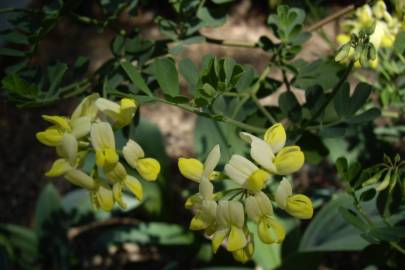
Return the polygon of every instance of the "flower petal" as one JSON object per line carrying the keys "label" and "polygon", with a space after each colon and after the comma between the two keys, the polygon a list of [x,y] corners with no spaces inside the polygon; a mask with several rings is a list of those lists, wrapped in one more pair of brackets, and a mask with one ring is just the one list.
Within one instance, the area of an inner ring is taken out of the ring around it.
{"label": "flower petal", "polygon": [[63,130],[69,132],[71,131],[71,128],[69,123],[69,119],[65,117],[56,115],[52,116],[48,115],[42,115],[42,118],[47,121],[53,124]]}
{"label": "flower petal", "polygon": [[136,142],[130,139],[129,139],[125,146],[124,146],[122,151],[125,159],[130,166],[134,168],[136,167],[136,163],[138,159],[143,158],[145,155],[143,150],[141,146]]}
{"label": "flower petal", "polygon": [[71,121],[73,135],[77,138],[81,138],[86,136],[90,131],[91,125],[91,118],[88,116],[83,116]]}
{"label": "flower petal", "polygon": [[261,169],[258,169],[250,175],[246,182],[245,181],[244,187],[254,192],[259,191],[264,188],[265,185],[270,176],[267,172]]}
{"label": "flower petal", "polygon": [[300,219],[308,219],[312,218],[313,214],[313,210],[312,201],[306,196],[302,194],[291,195],[287,200],[287,205],[285,209],[291,215]]}
{"label": "flower petal", "polygon": [[75,111],[72,113],[71,117],[72,121],[84,116],[90,117],[91,121],[92,119],[93,121],[96,116],[98,111],[96,106],[95,103],[99,96],[97,93],[88,96],[82,100],[80,104],[76,107]]}
{"label": "flower petal", "polygon": [[280,183],[275,193],[275,200],[279,207],[283,209],[285,209],[287,205],[287,198],[292,195],[292,186],[289,181],[285,178],[283,178],[283,179]]}
{"label": "flower petal", "polygon": [[231,252],[238,250],[242,248],[247,244],[247,240],[244,232],[243,229],[241,229],[235,226],[231,226],[231,229],[228,238],[227,246],[227,250]]}
{"label": "flower petal", "polygon": [[128,175],[125,180],[124,182],[127,188],[134,194],[136,198],[140,201],[143,199],[143,189],[141,184],[139,181],[139,180],[132,176]]}
{"label": "flower petal", "polygon": [[218,249],[225,239],[229,231],[229,229],[224,229],[220,230],[217,230],[214,234],[212,240],[211,246],[212,246],[213,253],[216,253]]}
{"label": "flower petal", "polygon": [[63,175],[68,171],[72,169],[72,167],[67,160],[63,159],[57,159],[52,165],[50,170],[44,174],[49,177],[55,177]]}
{"label": "flower petal", "polygon": [[276,156],[273,162],[276,168],[276,173],[280,175],[287,175],[293,173],[297,171],[303,166],[304,162],[304,155],[299,146],[287,146],[289,147],[284,147]]}
{"label": "flower petal", "polygon": [[136,168],[139,174],[145,179],[149,181],[155,181],[157,178],[160,172],[160,164],[156,159],[150,158],[142,158],[137,161]]}
{"label": "flower petal", "polygon": [[220,159],[220,149],[219,145],[215,145],[208,155],[206,160],[204,164],[204,170],[203,175],[208,178],[211,172],[213,172],[218,163]]}
{"label": "flower petal", "polygon": [[278,123],[276,123],[266,130],[264,137],[264,141],[270,145],[273,152],[273,153],[277,153],[279,151],[284,147],[286,140],[286,133],[284,128],[282,124]]}
{"label": "flower petal", "polygon": [[100,185],[97,192],[96,191],[96,195],[98,202],[98,203],[101,208],[102,209],[107,212],[110,212],[113,207],[114,203],[113,194],[112,190],[101,185]]}
{"label": "flower petal", "polygon": [[228,164],[225,167],[225,174],[237,183],[241,185],[243,185],[252,173],[258,169],[257,166],[250,161],[244,157],[239,155],[233,155],[230,160]]}
{"label": "flower petal", "polygon": [[114,134],[112,128],[110,124],[106,122],[98,122],[91,125],[91,142],[94,148],[97,149],[104,149],[109,148],[115,150],[115,139]]}
{"label": "flower petal", "polygon": [[245,132],[241,132],[240,134],[241,138],[250,143],[251,145],[250,154],[253,160],[257,162],[259,165],[268,170],[271,172],[274,171],[275,167],[274,168],[273,162],[274,154],[272,148],[268,143],[261,139],[257,137]]}
{"label": "flower petal", "polygon": [[46,145],[49,146],[58,146],[60,143],[62,141],[64,132],[62,131],[58,128],[54,126],[48,128],[44,131],[38,132],[36,133],[36,137],[41,143]]}
{"label": "flower petal", "polygon": [[89,190],[94,190],[96,187],[96,183],[93,178],[88,175],[82,171],[75,169],[71,169],[73,170],[69,170],[65,175],[65,178],[70,182],[73,184]]}
{"label": "flower petal", "polygon": [[124,201],[122,195],[123,186],[122,182],[118,182],[113,185],[113,193],[114,199],[123,209],[127,208],[127,204]]}
{"label": "flower petal", "polygon": [[73,166],[75,165],[77,156],[78,148],[78,144],[77,140],[73,135],[69,133],[65,133],[62,140],[60,145],[58,146],[57,147],[57,153],[63,158],[64,158]]}
{"label": "flower petal", "polygon": [[192,158],[179,158],[178,162],[178,166],[181,174],[188,179],[189,179],[196,182],[200,182],[203,172],[203,165],[199,160]]}

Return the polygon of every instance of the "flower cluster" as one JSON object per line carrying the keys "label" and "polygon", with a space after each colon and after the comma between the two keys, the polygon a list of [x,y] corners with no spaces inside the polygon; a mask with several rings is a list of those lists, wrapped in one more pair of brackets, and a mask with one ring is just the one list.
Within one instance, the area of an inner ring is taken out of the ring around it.
{"label": "flower cluster", "polygon": [[[247,226],[248,218],[257,225],[257,233],[261,241],[268,244],[279,243],[285,238],[285,230],[273,214],[273,204],[295,217],[302,219],[310,219],[313,214],[312,202],[307,196],[300,194],[293,194],[291,183],[284,177],[271,200],[263,191],[273,175],[288,175],[300,169],[304,162],[304,155],[299,146],[285,146],[286,140],[286,133],[284,127],[280,124],[275,124],[266,131],[263,139],[245,132],[240,133],[241,138],[250,144],[250,155],[254,162],[240,155],[233,155],[225,167],[223,172],[214,171],[220,159],[220,149],[218,144],[212,149],[204,163],[192,158],[180,158],[178,162],[179,169],[183,176],[199,184],[199,191],[187,199],[185,207],[193,210],[195,214],[190,223],[190,230],[204,230],[206,235],[211,237],[214,254],[222,244],[230,253],[231,251],[236,260],[245,263],[252,257],[254,250],[253,236]],[[240,187],[215,193],[212,180],[230,179]]]}
{"label": "flower cluster", "polygon": [[[344,33],[337,36],[337,40],[340,44],[344,45],[347,50],[347,57],[341,59],[342,61],[346,61],[354,56],[357,49],[349,44],[353,42],[352,38],[353,34],[356,35],[367,29],[374,28],[374,32],[370,36],[369,42],[377,49],[382,48],[390,48],[393,46],[396,36],[399,32],[401,27],[405,25],[405,21],[403,18],[401,23],[399,19],[392,15],[388,12],[384,1],[379,0],[371,7],[370,5],[366,4],[356,10],[353,18],[342,23]],[[368,63],[372,68],[376,68],[378,64],[378,58],[373,59]],[[354,65],[360,66],[358,60]]]}
{"label": "flower cluster", "polygon": [[[97,209],[101,208],[106,211],[110,211],[116,202],[123,208],[127,207],[122,196],[123,188],[129,189],[138,200],[142,200],[143,194],[142,186],[139,180],[133,176],[128,174],[124,166],[120,161],[120,153],[116,148],[114,131],[131,123],[137,108],[135,100],[126,98],[122,99],[119,104],[93,94],[83,99],[70,117],[42,115],[43,119],[52,124],[47,129],[36,134],[37,139],[42,143],[48,146],[55,147],[58,158],[46,174],[50,177],[62,176],[71,183],[88,190],[92,205]],[[145,179],[149,181],[155,181],[160,171],[160,164],[156,159],[146,158],[143,150],[139,144],[130,139],[120,152],[128,164],[133,168]],[[88,173],[82,169],[86,157],[89,152],[95,152],[95,164]]]}

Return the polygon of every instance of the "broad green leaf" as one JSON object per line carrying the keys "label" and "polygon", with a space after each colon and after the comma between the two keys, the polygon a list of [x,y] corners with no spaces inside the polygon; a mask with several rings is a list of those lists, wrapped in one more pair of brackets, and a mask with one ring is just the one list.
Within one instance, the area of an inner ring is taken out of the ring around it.
{"label": "broad green leaf", "polygon": [[61,209],[61,200],[58,192],[52,183],[48,183],[42,190],[40,194],[36,205],[35,216],[35,226],[37,231],[44,231],[43,225],[51,218],[53,213]]}
{"label": "broad green leaf", "polygon": [[126,60],[122,61],[121,60],[120,64],[123,69],[126,73],[130,79],[135,85],[137,87],[147,95],[150,96],[154,96],[144,80],[141,75],[137,70],[131,63]]}
{"label": "broad green leaf", "polygon": [[315,216],[306,230],[299,245],[299,251],[302,252],[325,251],[352,251],[361,250],[369,244],[361,237],[359,231],[344,220],[339,211],[339,207],[352,207],[352,199],[349,195],[341,194],[333,199],[322,208]]}
{"label": "broad green leaf", "polygon": [[178,75],[176,67],[174,62],[168,58],[158,58],[153,62],[152,67],[153,73],[160,87],[164,94],[171,96],[177,96],[180,92]]}
{"label": "broad green leaf", "polygon": [[344,157],[339,157],[336,161],[336,168],[338,173],[341,179],[342,178],[344,179],[342,180],[347,180],[347,175],[348,163],[346,158]]}

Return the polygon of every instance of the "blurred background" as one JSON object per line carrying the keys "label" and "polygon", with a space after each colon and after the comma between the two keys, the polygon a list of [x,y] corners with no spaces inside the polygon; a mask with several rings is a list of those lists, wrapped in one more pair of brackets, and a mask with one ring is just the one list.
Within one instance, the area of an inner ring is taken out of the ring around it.
{"label": "blurred background", "polygon": [[[46,178],[43,173],[48,170],[55,158],[54,151],[40,144],[34,134],[47,126],[40,116],[44,114],[70,114],[80,100],[72,99],[46,107],[21,109],[1,97],[0,105],[0,223],[18,225],[16,240],[23,247],[18,252],[4,245],[0,255],[0,269],[41,269],[38,265],[51,269],[206,269],[250,269],[255,269],[254,262],[243,266],[234,262],[230,256],[222,251],[213,257],[209,243],[202,234],[186,231],[191,214],[184,209],[184,188],[189,186],[189,182],[180,175],[177,169],[177,158],[195,156],[195,132],[196,116],[175,107],[159,104],[142,106],[139,113],[142,118],[139,136],[154,138],[153,145],[144,138],[145,147],[164,157],[166,182],[170,187],[171,195],[140,207],[134,200],[127,211],[114,211],[110,214],[92,211],[87,196],[63,180]],[[270,0],[257,1],[239,0],[232,3],[226,23],[219,28],[205,28],[201,31],[207,36],[214,38],[255,43],[262,35],[273,37],[272,32],[266,24],[267,17],[281,3],[302,8],[307,12],[306,25],[310,25],[333,13],[354,3],[361,5],[361,1],[338,1],[316,0],[294,1]],[[62,19],[41,43],[33,62],[40,66],[59,61],[73,64],[80,55],[90,58],[88,74],[93,72],[112,56],[110,46],[114,33],[107,29],[102,32],[97,28],[67,17]],[[306,165],[295,178],[297,190],[306,192],[311,188],[326,196],[340,189],[341,183],[337,180],[334,165],[329,162],[342,154],[361,158],[361,152],[352,151],[357,143],[330,139],[325,142],[326,150],[336,155],[328,159],[319,158],[318,165]],[[308,251],[305,258],[293,255],[289,258],[297,266],[282,266],[286,269],[297,269],[300,262],[307,262],[298,269],[366,269],[368,258],[379,251],[372,249],[365,254],[361,247],[349,248],[331,252]],[[269,58],[268,54],[259,49],[234,48],[205,43],[188,45],[177,57],[181,59],[188,56],[197,65],[205,54],[233,57],[238,63],[251,65],[258,70],[262,70]],[[136,26],[145,39],[163,39],[155,20],[158,15],[171,18],[175,15],[167,1],[141,1],[134,16],[120,15],[119,24],[129,31]],[[305,45],[299,57],[309,61],[331,54],[339,47],[335,40],[340,31],[340,18],[327,24],[317,31]],[[0,8],[39,8],[47,1],[1,0]],[[78,13],[97,18],[101,16],[100,8],[95,0],[81,1]],[[256,270],[280,264],[282,251],[269,249],[261,259],[272,263],[260,263]],[[42,229],[37,229],[38,219],[54,207],[62,210],[53,212],[51,221],[47,220]],[[363,160],[367,163],[372,164],[381,160],[383,149],[374,149],[373,153]],[[394,141],[383,152],[404,152],[402,141]],[[0,65],[3,74],[5,68],[13,63],[13,58],[0,57]],[[7,27],[6,13],[0,13],[0,29]],[[275,104],[281,89],[265,101],[266,104]],[[149,193],[162,197],[165,190],[157,191],[150,187]],[[305,222],[296,231],[303,231],[309,224]],[[295,244],[292,239],[286,239],[286,246]],[[303,93],[297,92],[297,98],[303,100]],[[275,73],[270,77],[281,78],[281,74]],[[0,40],[0,47],[8,43],[4,40]],[[5,257],[11,252],[15,260]],[[35,258],[35,265],[31,260]]]}

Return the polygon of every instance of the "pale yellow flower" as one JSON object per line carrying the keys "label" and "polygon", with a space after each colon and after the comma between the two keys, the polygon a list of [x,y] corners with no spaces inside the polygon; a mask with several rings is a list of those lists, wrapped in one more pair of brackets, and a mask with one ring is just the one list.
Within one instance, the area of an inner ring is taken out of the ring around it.
{"label": "pale yellow flower", "polygon": [[224,242],[226,243],[226,249],[231,252],[239,250],[246,246],[248,242],[246,236],[244,232],[244,212],[242,203],[235,201],[220,201],[218,205],[216,213],[217,227],[212,239],[212,248],[215,253],[218,249],[220,245]]}
{"label": "pale yellow flower", "polygon": [[263,140],[249,133],[243,132],[240,134],[241,138],[251,144],[250,154],[252,159],[258,163],[262,167],[272,174],[285,175],[293,173],[301,168],[304,163],[304,155],[299,146],[285,146],[286,138],[286,134],[284,128],[281,124],[275,124],[267,130]]}
{"label": "pale yellow flower", "polygon": [[300,219],[308,219],[312,218],[313,214],[313,210],[312,201],[306,196],[302,194],[293,194],[292,190],[292,186],[288,180],[284,178],[280,183],[275,194],[275,199],[279,207],[283,209],[291,215]]}
{"label": "pale yellow flower", "polygon": [[136,102],[134,99],[125,98],[121,99],[120,104],[114,102],[104,98],[97,98],[96,105],[99,111],[101,111],[112,123],[116,128],[120,128],[130,124],[134,116],[137,107]]}
{"label": "pale yellow flower", "polygon": [[192,158],[179,158],[178,162],[178,166],[181,173],[186,178],[196,182],[200,182],[204,178],[211,180],[215,180],[218,175],[218,172],[214,171],[220,159],[220,149],[219,145],[215,145],[208,155],[206,160],[203,165],[199,160]]}
{"label": "pale yellow flower", "polygon": [[106,168],[112,167],[116,165],[119,159],[119,157],[116,151],[115,140],[114,134],[112,128],[110,124],[106,122],[97,122],[93,124],[92,123],[90,136],[91,142],[96,154],[96,162],[97,166],[101,167]]}
{"label": "pale yellow flower", "polygon": [[127,143],[123,148],[123,154],[125,159],[130,166],[137,170],[140,175],[148,181],[152,181],[156,180],[160,172],[160,166],[159,162],[155,159],[151,158],[145,158],[144,152],[142,148],[139,144],[134,141],[130,139]]}
{"label": "pale yellow flower", "polygon": [[126,205],[122,197],[122,192],[124,188],[128,188],[140,202],[143,198],[143,189],[141,184],[139,180],[133,176],[127,174],[125,167],[119,162],[113,167],[105,169],[105,174],[108,179],[113,183],[113,194],[114,200],[118,202],[121,207],[126,208]]}
{"label": "pale yellow flower", "polygon": [[225,167],[225,173],[229,178],[243,187],[253,192],[256,192],[262,190],[270,177],[270,174],[263,170],[258,168],[255,164],[244,157],[239,155],[233,155],[228,163]]}
{"label": "pale yellow flower", "polygon": [[278,223],[273,215],[273,210],[271,202],[269,198],[263,192],[259,192],[253,196],[250,196],[246,199],[245,204],[246,212],[249,218],[253,220],[257,225],[258,235],[261,241],[268,244],[275,243],[279,243],[283,241],[285,237],[285,233],[284,229],[280,223]]}

